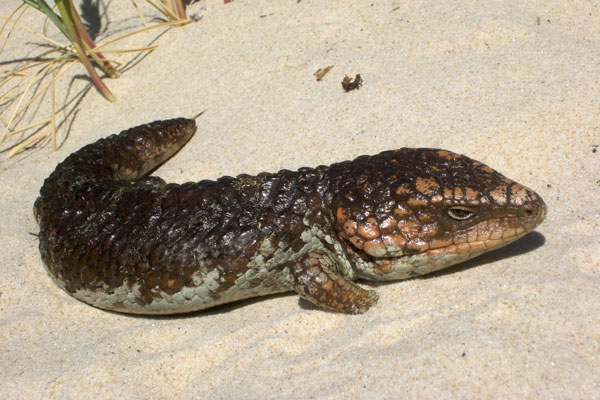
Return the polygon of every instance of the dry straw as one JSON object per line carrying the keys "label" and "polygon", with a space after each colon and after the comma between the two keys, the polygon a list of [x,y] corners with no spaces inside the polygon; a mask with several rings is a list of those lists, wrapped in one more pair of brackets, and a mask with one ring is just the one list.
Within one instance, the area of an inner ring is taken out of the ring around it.
{"label": "dry straw", "polygon": [[[0,45],[0,55],[15,29],[24,29],[43,43],[29,44],[38,53],[20,60],[10,60],[4,64],[15,66],[8,70],[0,72],[0,122],[3,126],[0,131],[0,145],[5,146],[0,152],[6,152],[9,158],[20,152],[37,144],[50,142],[54,151],[57,147],[56,132],[66,121],[66,116],[57,126],[57,113],[62,112],[73,114],[76,106],[92,85],[109,101],[116,101],[116,98],[104,83],[96,70],[100,70],[106,77],[117,78],[130,63],[123,64],[108,58],[107,54],[122,53],[133,53],[137,55],[154,50],[158,46],[150,45],[138,48],[114,49],[106,47],[133,36],[156,29],[184,25],[194,20],[186,18],[185,9],[181,0],[144,0],[165,17],[149,25],[134,0],[130,0],[138,12],[144,27],[97,45],[87,31],[78,13],[71,0],[54,0],[55,6],[51,7],[43,0],[23,0],[23,4],[19,6],[8,16],[0,16],[5,21],[0,27],[0,36],[5,38]],[[71,68],[79,62],[83,64],[91,82],[85,89],[67,98],[60,105],[56,104],[56,81],[71,72],[71,79],[74,73]],[[35,9],[45,14],[47,18],[61,33],[67,43],[54,40],[46,33],[46,28],[40,33],[22,22],[27,10]],[[49,115],[36,120],[40,109],[50,109]],[[42,103],[50,101],[50,106],[42,107]]]}

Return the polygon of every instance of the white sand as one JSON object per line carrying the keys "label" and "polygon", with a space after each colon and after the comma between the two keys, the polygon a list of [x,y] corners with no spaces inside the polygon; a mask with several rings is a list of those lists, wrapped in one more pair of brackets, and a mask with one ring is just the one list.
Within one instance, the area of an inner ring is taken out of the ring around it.
{"label": "white sand", "polygon": [[[161,47],[109,85],[118,98],[116,105],[107,103],[93,90],[83,99],[67,140],[56,154],[46,147],[8,161],[0,157],[2,236],[0,256],[0,393],[2,398],[440,398],[598,398],[600,391],[600,153],[592,150],[600,141],[600,5],[591,1],[457,2],[291,1],[237,0],[229,4],[214,0],[193,4],[188,11],[202,16],[200,22],[168,32],[156,42]],[[548,218],[536,232],[513,245],[433,277],[379,285],[380,303],[363,316],[349,316],[312,309],[293,295],[256,299],[184,317],[142,318],[101,311],[74,300],[51,283],[40,259],[32,206],[44,179],[67,154],[101,137],[151,120],[196,114],[205,109],[195,138],[157,174],[176,182],[329,163],[402,146],[442,147],[477,158],[540,193],[548,204]],[[137,23],[129,2],[109,2],[109,31]],[[5,62],[19,56],[28,35],[16,32],[0,59]],[[343,93],[340,82],[345,74],[361,73],[365,85],[358,91]],[[312,74],[325,65],[335,66],[322,82],[316,82]],[[0,13],[6,15],[20,3],[16,0],[1,1]]]}

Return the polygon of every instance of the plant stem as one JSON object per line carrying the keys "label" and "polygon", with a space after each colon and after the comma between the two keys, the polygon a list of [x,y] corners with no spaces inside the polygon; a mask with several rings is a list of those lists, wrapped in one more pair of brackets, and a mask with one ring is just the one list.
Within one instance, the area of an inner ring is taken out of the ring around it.
{"label": "plant stem", "polygon": [[67,3],[69,7],[70,14],[73,19],[73,24],[86,49],[86,53],[91,57],[109,77],[114,78],[119,77],[119,73],[100,52],[88,51],[95,49],[96,45],[89,35],[82,22],[71,0],[68,0]]}
{"label": "plant stem", "polygon": [[171,6],[171,8],[176,14],[179,19],[186,19],[186,14],[184,6],[182,0],[168,0]]}
{"label": "plant stem", "polygon": [[101,94],[108,100],[112,102],[116,101],[116,97],[112,93],[104,84],[94,69],[87,55],[80,33],[76,27],[75,16],[77,13],[73,5],[71,0],[55,0],[55,2],[61,15],[62,22],[70,35],[72,39],[72,43],[81,61],[84,65],[93,83]]}

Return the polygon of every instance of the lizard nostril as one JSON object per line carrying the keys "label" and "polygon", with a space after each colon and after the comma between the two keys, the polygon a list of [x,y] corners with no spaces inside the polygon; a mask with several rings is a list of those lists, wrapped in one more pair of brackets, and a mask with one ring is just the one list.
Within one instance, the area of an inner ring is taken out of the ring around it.
{"label": "lizard nostril", "polygon": [[532,201],[526,203],[522,205],[518,214],[522,224],[528,231],[533,229],[541,223],[545,219],[546,215],[546,206],[542,199],[538,196]]}
{"label": "lizard nostril", "polygon": [[541,222],[545,215],[545,208],[544,204],[532,203],[526,205],[522,208],[520,213],[521,217],[529,220]]}
{"label": "lizard nostril", "polygon": [[523,216],[528,217],[526,218],[531,218],[533,217],[535,213],[533,209],[533,206],[532,206],[525,208],[523,211]]}

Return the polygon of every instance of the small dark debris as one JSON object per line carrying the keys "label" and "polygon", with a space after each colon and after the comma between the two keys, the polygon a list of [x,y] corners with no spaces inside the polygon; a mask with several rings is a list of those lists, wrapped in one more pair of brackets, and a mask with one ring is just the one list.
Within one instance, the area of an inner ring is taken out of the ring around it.
{"label": "small dark debris", "polygon": [[547,188],[551,188],[553,186],[551,184],[547,184]]}
{"label": "small dark debris", "polygon": [[359,89],[362,85],[363,81],[360,75],[361,74],[357,74],[354,80],[350,80],[352,79],[346,75],[341,83],[343,88],[346,92],[348,92],[355,89]]}
{"label": "small dark debris", "polygon": [[321,69],[321,68],[316,71],[313,75],[318,79],[315,80],[320,81],[321,81],[326,74],[333,68],[333,65],[331,65]]}

